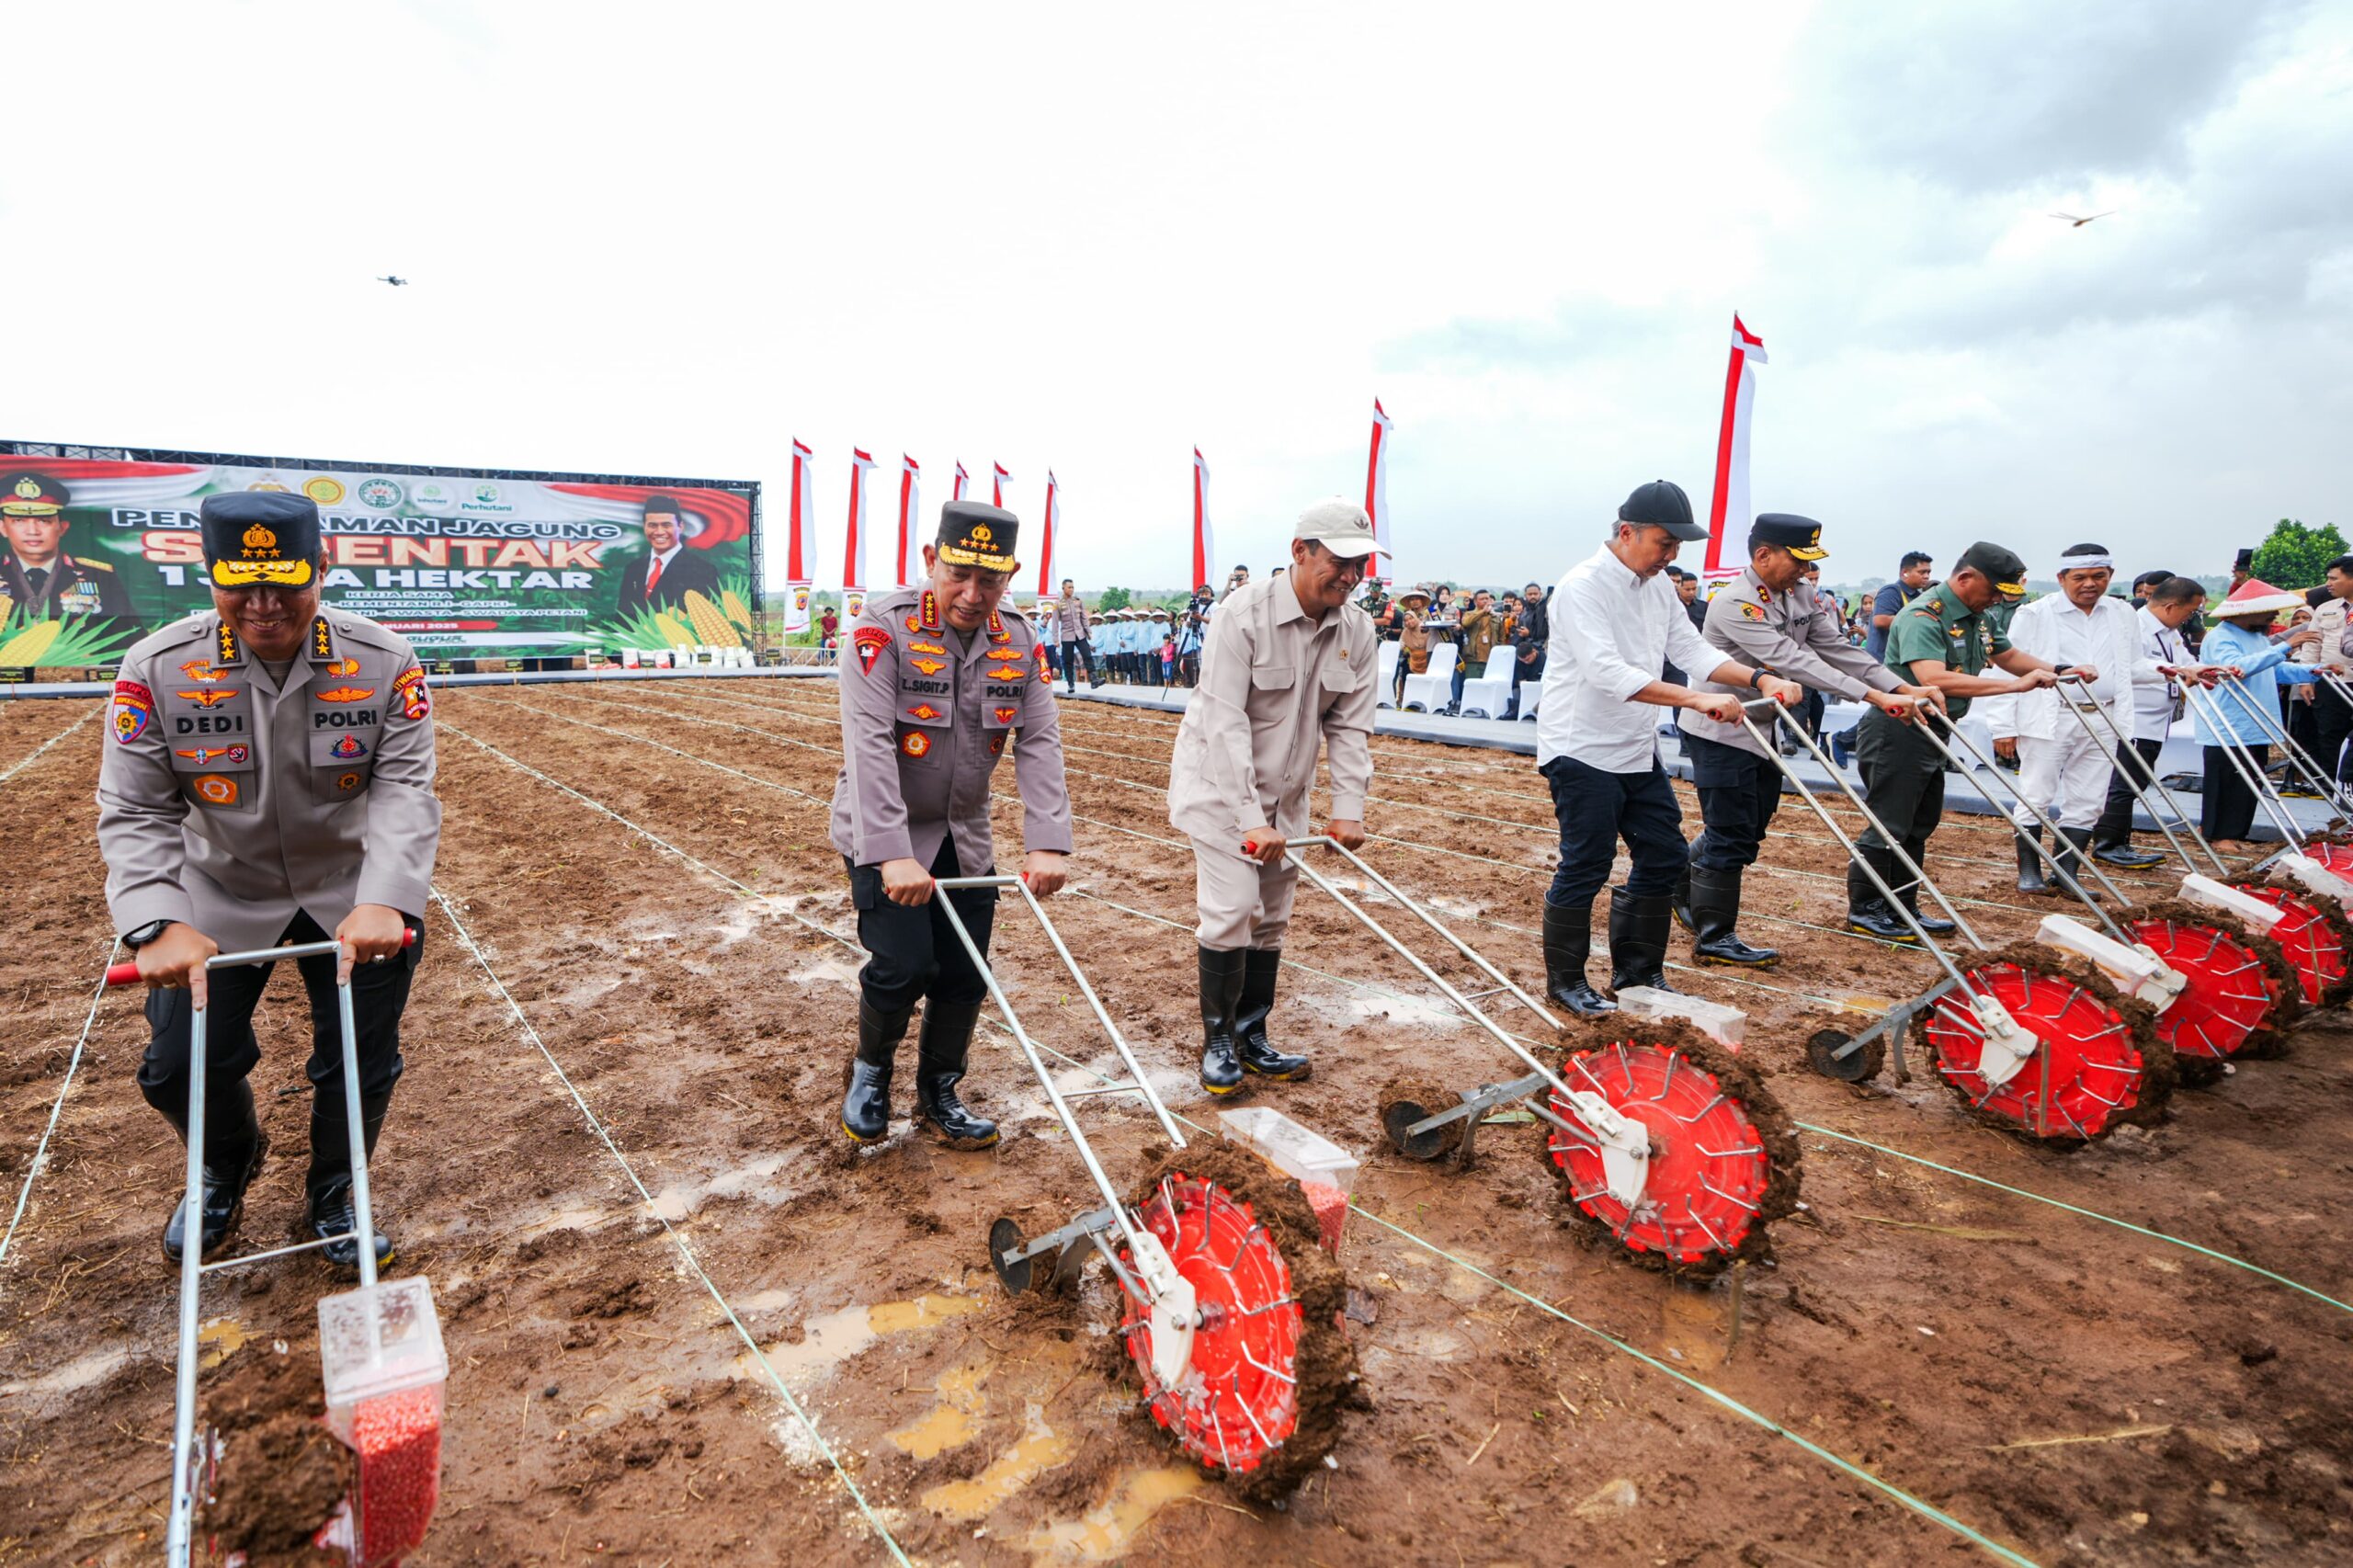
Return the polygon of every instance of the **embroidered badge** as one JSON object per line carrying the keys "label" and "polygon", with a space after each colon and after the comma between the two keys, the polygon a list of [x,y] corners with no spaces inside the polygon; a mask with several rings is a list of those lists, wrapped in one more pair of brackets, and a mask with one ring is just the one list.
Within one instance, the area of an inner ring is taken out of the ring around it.
{"label": "embroidered badge", "polygon": [[907,645],[907,652],[945,657],[949,652],[944,645],[925,642],[910,642]]}
{"label": "embroidered badge", "polygon": [[321,703],[346,704],[364,700],[376,695],[377,688],[370,687],[340,687],[317,692],[313,695]]}
{"label": "embroidered badge", "polygon": [[1002,681],[1017,681],[1027,679],[1029,672],[1019,665],[992,666],[986,673],[987,679]]}
{"label": "embroidered badge", "polygon": [[[243,753],[244,747],[199,747],[185,749],[175,748],[174,755],[201,765],[221,757],[228,756],[233,752]],[[236,760],[243,761],[244,757],[240,756]]]}
{"label": "embroidered badge", "polygon": [[1047,655],[1046,645],[1040,642],[1033,646],[1036,680],[1051,683],[1052,676]]}
{"label": "embroidered badge", "polygon": [[362,775],[356,771],[348,771],[337,776],[336,786],[339,791],[347,793],[357,790],[363,781]]}
{"label": "embroidered badge", "polygon": [[1010,642],[1010,633],[998,611],[992,609],[988,622],[988,631],[992,641],[997,642]]}
{"label": "embroidered badge", "polygon": [[214,684],[224,677],[225,672],[206,660],[193,660],[177,666],[187,678],[199,684]]}
{"label": "embroidered badge", "polygon": [[[312,643],[313,656],[318,658],[331,658],[334,652],[328,622],[322,614],[315,618],[312,631]],[[353,671],[337,673],[357,673]]]}
{"label": "embroidered badge", "polygon": [[999,707],[993,710],[994,716],[1000,724],[1011,724],[1018,716],[1019,710],[1018,707]]}
{"label": "embroidered badge", "polygon": [[224,775],[208,774],[195,777],[191,781],[191,789],[199,799],[211,805],[223,807],[235,806],[241,798],[241,787],[237,779]]}
{"label": "embroidered badge", "polygon": [[241,647],[233,629],[224,621],[218,629],[215,663],[225,665],[232,665],[241,662]]}
{"label": "embroidered badge", "polygon": [[1001,755],[1005,747],[1007,733],[1001,732],[992,735],[989,740],[988,750],[993,756]]}
{"label": "embroidered badge", "polygon": [[878,627],[862,627],[855,632],[853,642],[861,674],[870,674],[881,653],[891,644],[891,633]]}
{"label": "embroidered badge", "polygon": [[328,756],[336,760],[350,761],[362,759],[369,755],[369,747],[355,735],[346,734],[335,742],[328,749]]}
{"label": "embroidered badge", "polygon": [[361,665],[359,661],[347,657],[332,661],[325,666],[327,674],[345,678],[360,674]]}
{"label": "embroidered badge", "polygon": [[145,731],[153,717],[153,696],[148,687],[138,682],[118,680],[114,685],[112,722],[119,744],[128,744],[137,740]]}
{"label": "embroidered badge", "polygon": [[430,700],[426,674],[421,666],[412,666],[396,678],[392,688],[395,698],[402,700],[404,715],[409,722],[421,721],[430,713]]}
{"label": "embroidered badge", "polygon": [[920,731],[911,731],[901,738],[901,748],[904,755],[912,758],[920,758],[926,756],[931,747],[932,743],[929,735]]}
{"label": "embroidered badge", "polygon": [[1761,606],[1746,601],[1737,601],[1737,608],[1743,619],[1762,622],[1767,618]]}
{"label": "embroidered badge", "polygon": [[941,716],[938,710],[926,702],[910,708],[905,710],[909,716],[921,721],[936,720]]}
{"label": "embroidered badge", "polygon": [[944,661],[926,658],[916,658],[910,661],[914,668],[926,676],[935,676],[948,667]]}
{"label": "embroidered badge", "polygon": [[180,699],[195,702],[199,706],[208,710],[229,699],[237,695],[237,688],[223,688],[215,690],[186,690],[174,693]]}

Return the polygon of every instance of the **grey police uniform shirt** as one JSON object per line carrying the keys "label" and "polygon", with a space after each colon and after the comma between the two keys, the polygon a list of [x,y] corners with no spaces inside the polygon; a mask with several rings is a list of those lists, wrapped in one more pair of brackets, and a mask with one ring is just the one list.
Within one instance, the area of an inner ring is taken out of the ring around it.
{"label": "grey police uniform shirt", "polygon": [[[1772,592],[1750,567],[1718,591],[1709,605],[1702,634],[1710,644],[1747,665],[1852,700],[1860,700],[1868,690],[1892,692],[1903,684],[1899,676],[1864,651],[1851,646],[1840,632],[1836,610],[1802,580],[1784,595]],[[1762,756],[1766,755],[1744,725],[1722,722],[1688,709],[1678,718],[1685,733]],[[1703,682],[1695,688],[1749,700],[1759,695],[1752,690]]]}
{"label": "grey police uniform shirt", "polygon": [[1037,634],[1017,613],[1000,610],[965,643],[951,629],[930,590],[902,589],[870,597],[851,625],[839,665],[844,764],[837,777],[831,819],[831,845],[856,866],[911,858],[927,869],[951,834],[963,875],[988,874],[995,863],[990,813],[992,773],[1005,750],[1013,750],[1026,850],[1068,853],[1074,846],[1056,704]]}
{"label": "grey police uniform shirt", "polygon": [[323,608],[280,687],[214,611],[186,619],[136,643],[125,658],[113,691],[97,794],[99,846],[108,867],[107,895],[118,931],[129,932],[160,919],[187,923],[231,952],[277,945],[299,909],[331,934],[358,903],[381,904],[421,918],[437,855],[442,811],[434,792],[435,739],[425,675],[406,640],[359,616]]}

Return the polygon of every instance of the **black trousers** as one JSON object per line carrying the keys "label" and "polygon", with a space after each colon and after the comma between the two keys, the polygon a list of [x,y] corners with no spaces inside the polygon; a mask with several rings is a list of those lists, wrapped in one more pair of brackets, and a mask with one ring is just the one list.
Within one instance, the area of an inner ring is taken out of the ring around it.
{"label": "black trousers", "polygon": [[2311,703],[2297,705],[2311,711],[2313,735],[2296,737],[2311,749],[2314,759],[2328,777],[2340,779],[2345,777],[2342,755],[2348,738],[2353,738],[2353,707],[2326,682],[2317,681],[2309,688],[2313,695]]}
{"label": "black trousers", "polygon": [[[1945,759],[1922,732],[1874,707],[1857,725],[1856,756],[1867,804],[1915,863],[1921,863],[1927,842],[1940,822],[1945,794]],[[1867,827],[1857,842],[1868,849],[1891,847],[1876,828]]]}
{"label": "black trousers", "polygon": [[2093,828],[2094,843],[2102,846],[2120,846],[2129,843],[2132,826],[2132,813],[2138,800],[2134,789],[2150,790],[2147,776],[2129,759],[2136,754],[2146,766],[2147,773],[2153,774],[2163,745],[2162,740],[2136,739],[2130,743],[2131,754],[2120,744],[2103,810]]}
{"label": "black trousers", "polygon": [[[864,997],[878,1012],[904,1012],[927,995],[950,1003],[979,1004],[987,998],[986,984],[939,906],[943,897],[950,901],[983,957],[988,951],[998,891],[993,888],[955,890],[915,907],[900,906],[884,896],[880,865],[848,865],[853,903],[858,912],[859,941],[870,955],[859,976]],[[944,840],[929,869],[935,878],[962,877],[951,835]]]}
{"label": "black trousers", "polygon": [[1558,908],[1588,908],[1608,880],[1620,835],[1624,838],[1632,859],[1625,888],[1632,895],[1669,893],[1684,872],[1687,851],[1681,830],[1679,807],[1663,767],[1654,757],[1648,771],[1623,775],[1597,769],[1567,756],[1555,757],[1541,768],[1550,787],[1560,832],[1560,859],[1545,902]]}
{"label": "black trousers", "polygon": [[[2248,765],[2245,756],[2235,758],[2222,746],[2203,746],[2203,781],[2200,814],[2201,831],[2210,841],[2220,839],[2245,840],[2251,830],[2258,803],[2257,796],[2242,778],[2238,767]],[[2249,746],[2255,770],[2268,765],[2269,745]]]}
{"label": "black trousers", "polygon": [[1078,640],[1064,640],[1061,642],[1059,660],[1062,673],[1068,689],[1074,690],[1078,666],[1083,661],[1091,684],[1095,677],[1094,656],[1090,642]]}
{"label": "black trousers", "polygon": [[[423,947],[422,920],[404,915],[404,923],[418,933],[416,943],[380,963],[361,963],[353,971],[352,992],[357,1053],[363,1102],[388,1096],[404,1070],[398,1028]],[[272,963],[214,970],[209,976],[206,1033],[208,1126],[261,1058],[252,1017],[276,966]],[[146,1102],[177,1120],[186,1117],[188,1106],[192,1008],[188,990],[150,990],[145,1008],[152,1033],[136,1078]],[[332,954],[297,960],[312,1018],[312,1049],[305,1066],[318,1112],[340,1119],[345,1114],[339,1011],[335,978],[338,960]],[[307,914],[298,913],[281,936],[280,944],[318,942],[329,937]]]}
{"label": "black trousers", "polygon": [[1782,773],[1771,762],[1744,749],[1686,733],[1683,752],[1691,764],[1704,829],[1689,848],[1688,863],[1693,869],[1718,871],[1738,871],[1756,861],[1759,846],[1781,801]]}

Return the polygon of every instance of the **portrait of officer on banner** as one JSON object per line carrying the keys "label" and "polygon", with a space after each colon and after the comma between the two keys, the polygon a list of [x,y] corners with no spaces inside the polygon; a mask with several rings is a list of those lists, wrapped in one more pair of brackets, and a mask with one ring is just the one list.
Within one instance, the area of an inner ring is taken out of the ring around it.
{"label": "portrait of officer on banner", "polygon": [[623,568],[617,608],[620,614],[680,606],[689,592],[698,592],[710,600],[719,597],[718,572],[703,552],[688,547],[688,516],[677,498],[658,493],[645,497],[642,525],[646,551]]}
{"label": "portrait of officer on banner", "polygon": [[[33,472],[0,473],[0,535],[7,548],[0,562],[0,625],[61,622],[71,617],[96,618],[85,633],[133,632],[128,594],[109,562],[74,558],[64,546],[72,524],[65,512],[72,500],[70,489],[59,480]],[[12,663],[40,662],[11,658]]]}

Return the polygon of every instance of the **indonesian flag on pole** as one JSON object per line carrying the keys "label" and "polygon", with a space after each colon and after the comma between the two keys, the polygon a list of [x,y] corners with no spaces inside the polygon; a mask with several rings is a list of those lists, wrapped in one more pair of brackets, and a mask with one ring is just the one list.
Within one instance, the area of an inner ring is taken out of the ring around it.
{"label": "indonesian flag on pole", "polygon": [[847,515],[847,530],[844,574],[845,608],[847,618],[858,616],[864,600],[865,547],[868,483],[866,478],[875,465],[871,455],[854,448]]}
{"label": "indonesian flag on pole", "polygon": [[908,585],[912,561],[919,560],[920,504],[919,488],[920,483],[919,465],[912,457],[903,453],[903,469],[900,491],[896,585],[902,587]]}
{"label": "indonesian flag on pole", "polygon": [[1192,517],[1193,521],[1191,574],[1187,585],[1190,588],[1211,584],[1214,562],[1213,540],[1207,500],[1210,474],[1205,460],[1197,446],[1193,452]]}
{"label": "indonesian flag on pole", "polygon": [[993,464],[994,473],[992,505],[1001,509],[1004,507],[1004,489],[1013,477],[1002,464]]}
{"label": "indonesian flag on pole", "polygon": [[1052,574],[1061,517],[1058,482],[1050,469],[1045,498],[1038,592],[1042,597],[1053,592]]}
{"label": "indonesian flag on pole", "polygon": [[1761,339],[1749,332],[1735,312],[1733,323],[1729,361],[1709,521],[1710,534],[1701,574],[1704,581],[1714,582],[1738,575],[1739,567],[1722,565],[1722,553],[1728,531],[1745,528],[1753,517],[1750,496],[1750,436],[1756,366],[1768,362]]}
{"label": "indonesian flag on pole", "polygon": [[813,527],[813,452],[796,438],[792,443],[792,482],[789,513],[787,599],[784,626],[788,632],[805,631],[811,623],[811,592],[813,585],[808,547]]}
{"label": "indonesian flag on pole", "polygon": [[[1392,547],[1390,515],[1386,496],[1386,481],[1393,425],[1376,397],[1371,432],[1364,506],[1371,519],[1380,557],[1388,560]],[[1379,574],[1377,564],[1373,573],[1378,580],[1387,580]]]}
{"label": "indonesian flag on pole", "polygon": [[960,460],[955,465],[951,500],[960,501],[964,499],[969,483],[969,474]]}

